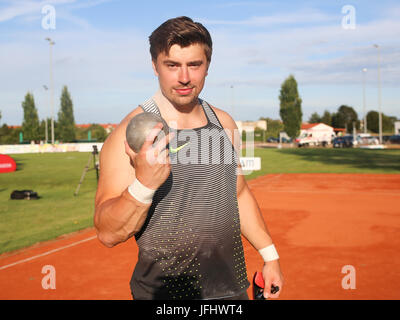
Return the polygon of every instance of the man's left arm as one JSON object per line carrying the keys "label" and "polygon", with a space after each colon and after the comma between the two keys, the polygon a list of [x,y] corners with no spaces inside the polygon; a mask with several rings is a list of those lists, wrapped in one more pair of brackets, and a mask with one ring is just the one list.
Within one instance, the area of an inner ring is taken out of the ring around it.
{"label": "man's left arm", "polygon": [[[237,196],[241,228],[242,234],[260,254],[263,258],[264,264],[262,272],[265,284],[265,288],[271,288],[271,285],[279,286],[279,291],[272,295],[269,290],[264,290],[264,297],[278,298],[281,292],[283,284],[283,276],[281,272],[279,261],[274,245],[256,200],[247,184],[243,174],[241,174],[240,161],[239,163],[237,178]],[[229,114],[218,108],[212,107],[231,141],[239,157],[241,146],[241,138],[235,122]]]}
{"label": "man's left arm", "polygon": [[246,182],[243,175],[238,175],[237,180],[237,196],[241,228],[242,235],[251,243],[253,247],[261,253],[267,252],[268,253],[263,255],[264,263],[262,272],[265,284],[265,288],[271,288],[271,285],[278,286],[280,290],[274,294],[270,294],[270,289],[264,291],[264,298],[278,298],[281,292],[283,285],[283,276],[280,269],[279,258],[273,255],[269,256],[269,251],[275,249],[270,235],[256,200],[253,195]]}

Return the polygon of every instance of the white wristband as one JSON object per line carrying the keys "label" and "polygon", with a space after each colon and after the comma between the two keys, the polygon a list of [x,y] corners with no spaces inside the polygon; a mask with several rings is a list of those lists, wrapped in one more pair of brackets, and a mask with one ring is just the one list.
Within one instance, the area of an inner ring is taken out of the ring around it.
{"label": "white wristband", "polygon": [[272,244],[262,249],[258,250],[264,261],[265,262],[267,262],[279,259],[279,256],[274,245]]}
{"label": "white wristband", "polygon": [[133,183],[128,187],[128,192],[137,200],[141,202],[146,204],[150,204],[152,201],[152,199],[156,190],[155,190],[148,188],[142,184],[139,180],[135,179]]}

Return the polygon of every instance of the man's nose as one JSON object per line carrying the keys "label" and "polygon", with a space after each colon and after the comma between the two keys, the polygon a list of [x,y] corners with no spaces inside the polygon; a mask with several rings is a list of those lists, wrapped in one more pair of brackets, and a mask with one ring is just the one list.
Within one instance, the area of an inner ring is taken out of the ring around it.
{"label": "man's nose", "polygon": [[179,77],[178,81],[183,85],[188,85],[190,82],[190,77],[188,68],[186,66],[182,66],[180,70]]}

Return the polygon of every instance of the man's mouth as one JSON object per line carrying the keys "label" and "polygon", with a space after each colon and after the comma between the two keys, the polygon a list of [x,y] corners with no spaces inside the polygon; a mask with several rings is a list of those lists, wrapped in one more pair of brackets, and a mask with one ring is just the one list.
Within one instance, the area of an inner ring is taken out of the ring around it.
{"label": "man's mouth", "polygon": [[189,95],[191,92],[192,94],[193,88],[176,88],[175,91],[180,95]]}

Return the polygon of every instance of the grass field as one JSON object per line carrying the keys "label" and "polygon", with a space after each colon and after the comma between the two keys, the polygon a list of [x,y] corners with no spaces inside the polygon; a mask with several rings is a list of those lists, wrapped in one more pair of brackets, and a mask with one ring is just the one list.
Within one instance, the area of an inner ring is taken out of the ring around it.
{"label": "grass field", "polygon": [[[13,173],[4,173],[0,175],[0,253],[31,245],[37,242],[51,239],[63,234],[88,227],[92,224],[94,205],[94,198],[96,186],[96,177],[94,169],[88,172],[77,196],[73,196],[83,171],[91,154],[85,153],[72,152],[70,153],[38,154],[30,154],[12,155],[17,164],[17,171]],[[28,188],[37,192],[42,199],[36,200],[10,200],[10,195],[13,190],[22,190]]]}
{"label": "grass field", "polygon": [[[38,154],[31,154],[13,155],[18,167],[17,172],[0,174],[0,253],[11,251],[18,249],[68,233],[89,227],[93,225],[94,199],[96,188],[96,177],[94,169],[87,173],[78,195],[74,197],[74,192],[78,184],[84,168],[91,157],[90,153],[71,152],[72,153]],[[262,169],[246,176],[247,180],[257,176],[272,173],[400,173],[400,150],[327,149],[313,149],[255,149],[255,156],[262,158]],[[32,189],[37,192],[42,199],[36,200],[9,200],[12,190]],[[94,167],[92,161],[89,166]]]}
{"label": "grass field", "polygon": [[254,172],[246,176],[246,179],[251,179],[264,174],[273,173],[400,173],[400,149],[384,150],[353,149],[313,148],[295,148],[281,149],[260,148],[255,149],[254,156],[261,157],[261,164],[262,170]]}

